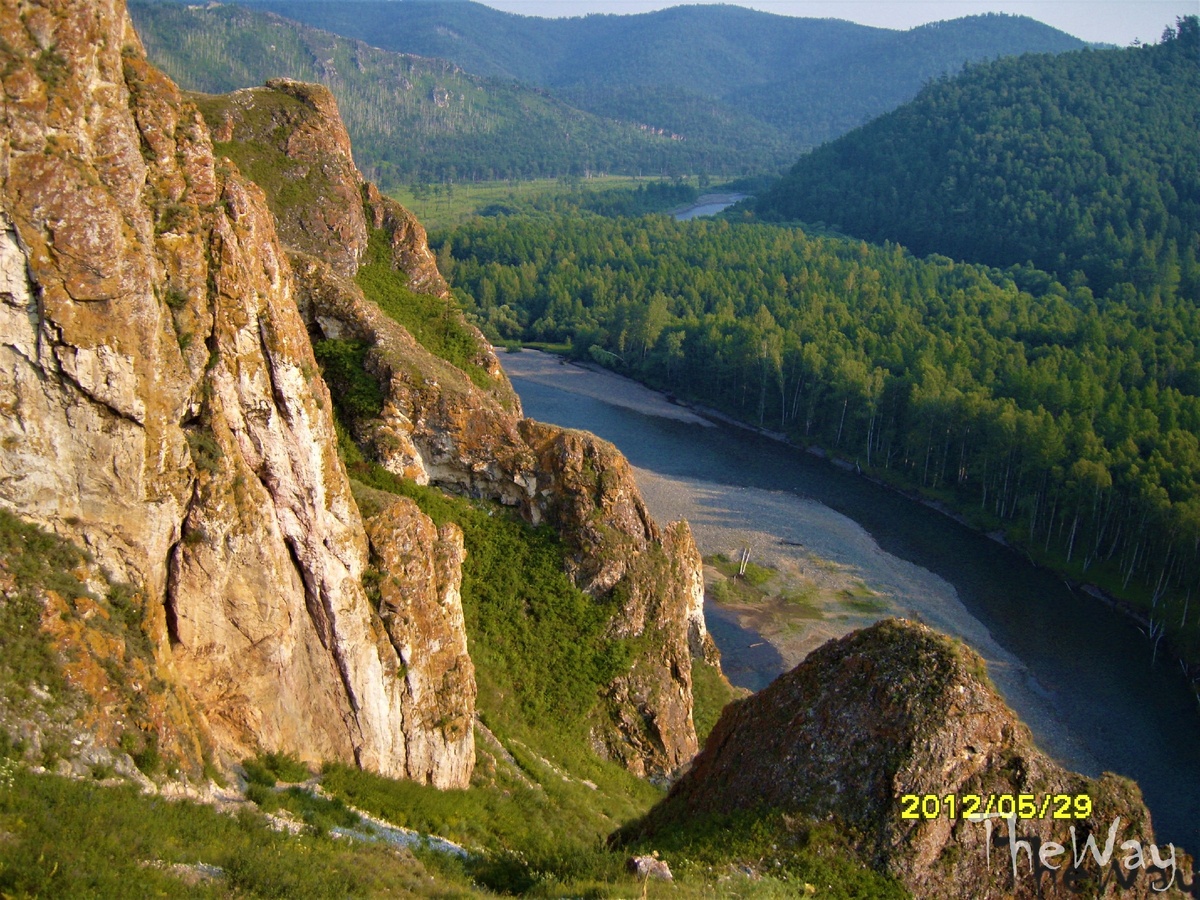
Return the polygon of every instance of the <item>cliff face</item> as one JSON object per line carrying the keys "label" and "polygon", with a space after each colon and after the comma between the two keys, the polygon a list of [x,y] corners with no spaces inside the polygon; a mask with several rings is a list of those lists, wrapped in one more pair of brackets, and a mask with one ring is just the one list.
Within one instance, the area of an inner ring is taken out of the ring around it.
{"label": "cliff face", "polygon": [[[465,784],[471,760],[469,661],[460,666],[465,717],[430,724],[410,696],[418,660],[402,660],[404,642],[375,616],[361,587],[369,545],[336,450],[329,392],[319,377],[305,326],[295,305],[293,276],[262,191],[231,167],[215,162],[208,130],[196,108],[147,62],[119,0],[29,0],[0,8],[5,123],[0,133],[0,443],[0,504],[86,547],[112,576],[133,586],[155,643],[156,668],[190,698],[192,745],[208,744],[227,762],[260,749],[293,751],[308,760],[341,759],[383,772],[448,785]],[[443,560],[423,602],[451,610],[456,596],[453,536],[431,537],[419,512],[404,510],[412,544],[435,540],[429,557]],[[425,746],[454,745],[457,763],[432,762]]]}
{"label": "cliff face", "polygon": [[[492,351],[474,331],[476,380],[428,351],[365,298],[353,279],[374,234],[383,233],[393,266],[415,291],[449,298],[419,222],[360,178],[332,98],[324,89],[283,81],[225,98],[186,98],[146,61],[120,0],[23,0],[0,11],[5,126],[0,131],[0,480],[0,505],[90,550],[98,570],[129,586],[151,642],[148,675],[165,686],[154,712],[115,718],[105,740],[136,727],[198,771],[202,755],[224,765],[260,750],[293,752],[312,763],[329,758],[443,786],[464,786],[473,766],[474,683],[459,594],[463,539],[452,527],[439,530],[410,503],[396,501],[364,525],[336,450],[332,398],[317,369],[311,339],[355,338],[370,346],[366,364],[385,396],[381,414],[355,425],[359,439],[393,472],[517,507],[529,522],[551,522],[571,548],[570,575],[586,592],[620,598],[611,633],[645,640],[630,670],[610,685],[595,718],[594,746],[640,773],[669,774],[694,754],[688,634],[697,629],[696,553],[685,525],[661,533],[646,513],[624,459],[594,437],[528,422]],[[92,652],[88,606],[48,600],[76,647]]]}
{"label": "cliff face", "polygon": [[[281,234],[296,236],[290,259],[298,280],[298,302],[315,339],[353,340],[369,347],[364,364],[380,386],[384,402],[378,415],[351,423],[356,438],[383,467],[410,479],[514,506],[529,523],[552,525],[572,551],[567,572],[580,588],[598,598],[614,592],[623,601],[610,626],[614,635],[646,638],[645,651],[628,673],[609,686],[593,732],[595,748],[641,774],[664,775],[682,766],[697,750],[691,718],[691,643],[713,658],[703,627],[701,565],[688,527],[681,522],[663,535],[647,513],[627,462],[613,447],[591,435],[522,419],[519,401],[479,331],[461,322],[478,346],[471,361],[484,373],[483,384],[426,350],[402,327],[380,311],[338,267],[343,249],[337,229],[325,229],[323,242],[313,240],[314,231],[289,230],[281,221]],[[311,186],[290,193],[346,197],[357,191],[369,226],[384,232],[392,267],[407,275],[410,289],[445,298],[449,293],[426,243],[424,230],[408,211],[363,182],[347,157],[339,164],[330,161],[349,147],[337,138],[321,144],[291,141],[289,128],[315,134],[345,134],[324,88],[272,81],[267,87],[201,100],[213,127],[247,143],[227,147],[249,170],[270,160],[270,170],[304,172]],[[271,198],[277,215],[297,221],[285,197]],[[304,120],[295,119],[291,98],[307,96]],[[327,186],[333,174],[355,180],[339,187]],[[348,222],[355,212],[326,213]],[[261,133],[276,135],[266,152]]]}
{"label": "cliff face", "polygon": [[[1029,732],[984,679],[982,660],[968,649],[919,625],[892,619],[826,644],[761,692],[727,707],[692,767],[642,825],[651,834],[666,823],[705,814],[768,808],[844,823],[856,834],[860,851],[874,866],[898,878],[918,897],[993,897],[1156,896],[1173,875],[1190,870],[1191,860],[1165,845],[1160,854],[1173,860],[1169,869],[1121,868],[1132,852],[1124,841],[1136,841],[1149,866],[1153,827],[1136,785],[1109,773],[1096,780],[1064,770],[1035,748]],[[1031,794],[1038,809],[1015,820],[1013,836],[1032,850],[1012,849],[1008,820],[966,821],[960,804],[969,795],[995,798]],[[1090,814],[1055,819],[1058,801],[1042,810],[1044,797],[1091,797]],[[942,808],[937,816],[925,817],[920,803],[902,802],[903,795],[960,799],[957,816]],[[1103,867],[1082,847],[1093,834],[1102,852],[1117,818],[1114,857]],[[1052,841],[1067,849],[1049,860],[1058,870],[1041,864],[1041,849]],[[1085,862],[1073,866],[1072,826]]]}
{"label": "cliff face", "polygon": [[[275,216],[280,239],[287,247],[323,256],[340,276],[352,277],[367,248],[368,230],[360,199],[350,140],[337,111],[332,94],[322,87],[278,78],[269,83],[270,91],[244,90],[217,98],[198,96],[193,98],[211,123],[217,153],[231,156],[247,175],[266,187],[268,204]],[[238,152],[249,144],[258,148],[254,155]]]}
{"label": "cliff face", "polygon": [[425,772],[433,784],[465,786],[474,765],[473,720],[476,691],[473,666],[469,656],[460,591],[462,564],[465,552],[462,532],[453,523],[438,527],[409,500],[395,497],[391,504],[367,521],[373,565],[379,577],[379,613],[389,638],[401,661],[401,706],[407,726],[406,765],[411,777],[420,779]]}

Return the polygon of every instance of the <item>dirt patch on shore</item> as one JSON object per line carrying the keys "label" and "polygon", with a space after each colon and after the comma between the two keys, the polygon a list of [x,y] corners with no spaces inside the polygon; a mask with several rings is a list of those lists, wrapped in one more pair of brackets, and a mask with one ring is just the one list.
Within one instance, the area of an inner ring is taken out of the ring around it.
{"label": "dirt patch on shore", "polygon": [[873,623],[893,607],[888,598],[871,589],[852,568],[805,552],[799,547],[789,547],[787,554],[774,559],[774,567],[765,570],[770,575],[753,583],[736,572],[741,548],[729,548],[719,555],[732,562],[725,565],[709,557],[704,569],[706,596],[710,601],[736,614],[742,627],[758,633],[779,652],[785,669],[791,669],[822,643]]}

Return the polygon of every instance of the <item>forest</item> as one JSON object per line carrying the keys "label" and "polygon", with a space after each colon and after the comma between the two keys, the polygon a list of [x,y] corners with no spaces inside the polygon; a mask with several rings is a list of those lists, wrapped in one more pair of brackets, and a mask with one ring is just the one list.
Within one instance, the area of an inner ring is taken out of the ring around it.
{"label": "forest", "polygon": [[1171,303],[1176,295],[1198,297],[1197,229],[1200,223],[1200,31],[1194,15],[1165,30],[1160,44],[1136,48],[1008,58],[970,68],[962,76],[933,83],[913,102],[803,157],[776,187],[758,200],[755,211],[765,219],[828,223],[845,232],[871,241],[894,240],[921,255],[933,253],[996,265],[1031,263],[1066,280],[1086,283],[1098,297],[1118,288]]}
{"label": "forest", "polygon": [[1033,267],[989,268],[935,256],[919,260],[899,246],[811,236],[799,228],[711,221],[676,222],[664,216],[611,219],[590,214],[484,218],[437,237],[439,258],[466,309],[497,340],[569,341],[573,350],[675,394],[716,407],[804,444],[821,446],[883,479],[944,499],[986,527],[1002,527],[1015,544],[1117,594],[1139,599],[1156,638],[1168,634],[1194,657],[1200,652],[1200,556],[1200,363],[1192,336],[1200,334],[1200,313],[1194,303],[1124,304],[1095,297],[1086,286],[1067,286]]}
{"label": "forest", "polygon": [[913,103],[799,160],[789,177],[725,221],[677,223],[665,217],[605,218],[567,209],[521,218],[482,218],[440,236],[439,259],[480,326],[496,339],[569,342],[573,352],[843,458],[872,476],[938,499],[987,531],[998,530],[1036,559],[1136,606],[1150,637],[1170,642],[1200,666],[1200,172],[1200,26],[1189,16],[1166,28],[1159,45],[999,60],[929,85]]}

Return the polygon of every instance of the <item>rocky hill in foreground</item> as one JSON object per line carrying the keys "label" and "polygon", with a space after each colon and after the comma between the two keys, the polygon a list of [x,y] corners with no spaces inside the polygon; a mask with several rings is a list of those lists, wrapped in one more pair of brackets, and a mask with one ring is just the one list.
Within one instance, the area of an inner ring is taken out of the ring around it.
{"label": "rocky hill in foreground", "polygon": [[[868,865],[897,877],[917,897],[1151,897],[1173,880],[1172,891],[1191,883],[1192,860],[1175,847],[1154,848],[1164,866],[1152,862],[1153,826],[1136,784],[1108,773],[1097,780],[1064,770],[1035,747],[1030,734],[987,681],[982,660],[970,649],[921,625],[893,618],[826,644],[758,694],[728,705],[689,772],[631,834],[652,843],[686,823],[741,812],[767,820],[773,812],[799,824],[779,841],[803,841],[812,822],[837,822]],[[966,819],[973,797],[982,798],[978,811],[1008,812],[1010,803],[1018,810],[1015,818]],[[1112,842],[1109,861],[1102,865],[1084,847],[1093,836],[1102,855]],[[946,797],[956,798],[952,813]]]}

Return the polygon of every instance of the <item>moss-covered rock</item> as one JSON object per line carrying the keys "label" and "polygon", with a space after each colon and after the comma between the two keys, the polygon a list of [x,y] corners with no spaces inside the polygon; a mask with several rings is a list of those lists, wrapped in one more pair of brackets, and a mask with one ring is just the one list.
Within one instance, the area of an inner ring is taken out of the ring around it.
{"label": "moss-covered rock", "polygon": [[[1154,896],[1151,885],[1162,886],[1170,877],[1120,867],[1122,841],[1138,841],[1148,856],[1155,834],[1136,784],[1109,774],[1095,780],[1063,769],[1034,746],[1030,734],[986,680],[982,660],[964,645],[917,624],[891,618],[825,645],[762,691],[727,707],[691,769],[633,833],[652,841],[691,820],[743,811],[769,818],[780,814],[836,823],[869,865],[902,881],[915,895],[925,897],[981,897]],[[967,820],[972,797],[983,798],[978,812],[1016,810],[1015,837],[1028,842],[1036,859],[1042,846],[1052,840],[1068,849],[1051,862],[1062,866],[1056,873],[1018,848],[1015,880],[1007,819]],[[1115,856],[1102,867],[1091,858],[1073,866],[1072,827],[1081,849],[1089,834],[1103,846],[1117,819]],[[1190,870],[1191,862],[1180,852],[1176,859],[1180,873]],[[1086,812],[1074,801],[1085,796]]]}

